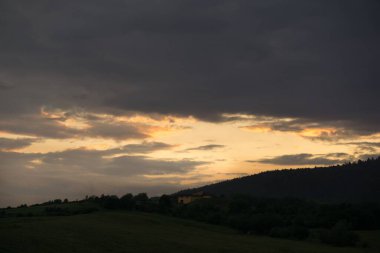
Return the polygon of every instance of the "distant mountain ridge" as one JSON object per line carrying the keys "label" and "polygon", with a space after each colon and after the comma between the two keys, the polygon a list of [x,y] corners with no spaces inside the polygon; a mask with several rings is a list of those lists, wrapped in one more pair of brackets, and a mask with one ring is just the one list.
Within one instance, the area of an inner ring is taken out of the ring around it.
{"label": "distant mountain ridge", "polygon": [[174,195],[189,194],[200,191],[205,192],[209,194],[220,195],[247,194],[255,197],[274,198],[285,198],[283,197],[306,199],[330,202],[363,202],[368,201],[380,202],[380,157],[345,164],[332,166],[302,169],[289,169],[270,171],[225,181],[197,188],[180,191]]}

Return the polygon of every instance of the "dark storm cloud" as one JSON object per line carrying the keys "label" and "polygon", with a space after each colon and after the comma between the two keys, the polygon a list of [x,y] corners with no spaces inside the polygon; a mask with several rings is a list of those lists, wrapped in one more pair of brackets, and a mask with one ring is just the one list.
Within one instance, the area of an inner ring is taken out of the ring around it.
{"label": "dark storm cloud", "polygon": [[352,159],[351,155],[344,153],[333,153],[329,154],[317,155],[305,153],[300,153],[302,154],[286,155],[277,156],[275,157],[262,159],[254,161],[246,161],[249,162],[256,162],[268,164],[285,165],[331,165],[345,162]]}
{"label": "dark storm cloud", "polygon": [[[158,1],[134,0],[22,1],[1,0],[0,5],[0,83],[6,83],[10,89],[0,88],[0,109],[3,119],[10,119],[17,115],[27,115],[41,105],[49,105],[60,108],[78,106],[90,111],[104,111],[112,113],[122,113],[126,111],[137,111],[181,115],[192,115],[205,120],[223,120],[221,113],[239,113],[300,118],[313,122],[337,122],[362,134],[368,134],[380,131],[379,96],[380,91],[379,80],[380,38],[378,30],[380,5],[379,1],[292,1],[270,0],[249,1],[245,0],[231,1]],[[99,135],[110,132],[103,129]]]}

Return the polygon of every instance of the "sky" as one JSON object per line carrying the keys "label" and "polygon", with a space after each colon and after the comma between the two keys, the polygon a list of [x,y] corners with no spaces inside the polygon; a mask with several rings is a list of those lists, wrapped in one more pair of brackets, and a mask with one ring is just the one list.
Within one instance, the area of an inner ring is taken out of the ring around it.
{"label": "sky", "polygon": [[57,198],[81,199],[88,195],[137,193],[146,192],[153,196],[274,169],[326,166],[380,155],[380,79],[379,74],[380,62],[380,2],[376,0],[353,1],[249,0],[226,1],[222,0],[116,0],[28,1],[0,0],[0,206],[38,203]]}

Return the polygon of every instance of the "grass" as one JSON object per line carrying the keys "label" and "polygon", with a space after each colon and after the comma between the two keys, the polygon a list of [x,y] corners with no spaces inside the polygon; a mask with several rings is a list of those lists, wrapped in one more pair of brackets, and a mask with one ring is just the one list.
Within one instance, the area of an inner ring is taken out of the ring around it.
{"label": "grass", "polygon": [[120,212],[103,211],[95,213],[69,216],[43,217],[16,217],[0,219],[0,252],[8,253],[61,252],[94,252],[142,252],[146,253],[153,252],[232,252],[289,253],[293,252],[302,253],[319,253],[340,252],[348,253],[371,252],[380,252],[380,248],[376,241],[380,236],[380,231],[370,232],[366,231],[361,233],[365,241],[369,244],[369,248],[337,248],[317,243],[286,240],[239,234],[235,231],[227,228],[153,214],[133,212]]}
{"label": "grass", "polygon": [[87,209],[100,209],[99,205],[89,202],[71,202],[67,203],[57,204],[45,205],[33,206],[17,208],[5,209],[7,208],[0,209],[0,211],[2,210],[9,216],[15,216],[19,215],[26,216],[29,214],[35,216],[45,216],[47,215],[45,209],[48,207],[56,207],[69,210],[70,212],[74,212],[76,211],[80,212]]}

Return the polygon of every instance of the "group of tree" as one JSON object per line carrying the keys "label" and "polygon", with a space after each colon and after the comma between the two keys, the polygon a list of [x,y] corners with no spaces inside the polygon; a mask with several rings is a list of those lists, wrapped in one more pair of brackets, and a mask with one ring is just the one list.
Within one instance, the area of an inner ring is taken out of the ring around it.
{"label": "group of tree", "polygon": [[[299,240],[312,239],[317,239],[322,242],[340,246],[353,246],[358,244],[358,236],[352,231],[359,230],[371,230],[380,229],[380,203],[346,203],[336,204],[288,198],[258,198],[248,195],[218,196],[197,200],[186,205],[178,204],[176,196],[164,195],[157,197],[150,198],[144,193],[134,195],[129,193],[120,197],[113,195],[90,196],[78,201],[59,201],[55,200],[38,205],[44,207],[45,215],[70,215],[88,213],[103,209],[110,210],[118,210],[151,212],[218,225],[231,227],[245,234],[254,234]],[[4,208],[0,216],[4,215]],[[72,204],[75,208],[70,208]],[[78,208],[81,204],[83,208]]]}
{"label": "group of tree", "polygon": [[[380,191],[379,184],[380,158],[324,168],[275,171],[228,181],[196,189],[180,192],[190,194],[196,190],[205,190],[214,197],[196,200],[186,205],[177,203],[177,198],[180,193],[149,198],[146,193],[133,194],[129,193],[120,197],[115,195],[87,196],[84,200],[71,201],[58,199],[35,205],[44,207],[45,215],[69,215],[93,212],[101,209],[152,212],[219,225],[235,228],[242,233],[264,235],[275,237],[301,240],[310,239],[317,239],[322,242],[338,246],[352,246],[357,245],[359,241],[358,236],[352,231],[359,230],[371,230],[380,229],[380,199],[372,201],[373,196],[379,195]],[[361,202],[349,195],[353,191],[357,191],[361,194],[371,191],[371,198],[363,198]],[[327,188],[336,200],[321,201],[319,197],[326,193]],[[342,189],[335,190],[342,186],[338,178],[343,182],[349,184]],[[0,213],[0,217],[8,216],[4,208]],[[303,190],[307,193],[292,194]],[[79,206],[83,208],[70,208],[70,206]],[[259,192],[252,195],[252,189]],[[18,208],[30,209],[23,205]],[[275,194],[283,189],[284,193]],[[228,190],[232,190],[227,194],[223,194]],[[340,201],[335,198],[339,196]]]}
{"label": "group of tree", "polygon": [[371,230],[380,229],[380,203],[362,203],[324,204],[313,201],[285,198],[279,199],[257,198],[247,195],[235,195],[233,196],[217,197],[195,201],[187,205],[179,205],[172,209],[172,215],[177,217],[186,218],[218,225],[228,226],[247,234],[256,234],[274,237],[302,240],[309,239],[317,239],[322,242],[332,244],[338,246],[350,246],[357,245],[359,237],[352,231],[359,230]]}
{"label": "group of tree", "polygon": [[376,158],[369,158],[365,161],[359,160],[355,162],[350,162],[345,164],[326,167],[322,167],[298,169],[287,169],[263,172],[258,174],[233,179],[193,189],[184,190],[176,194],[189,194],[201,191],[216,195],[222,195],[245,194],[262,198],[292,198],[305,199],[326,202],[347,202],[380,201],[380,157]]}

